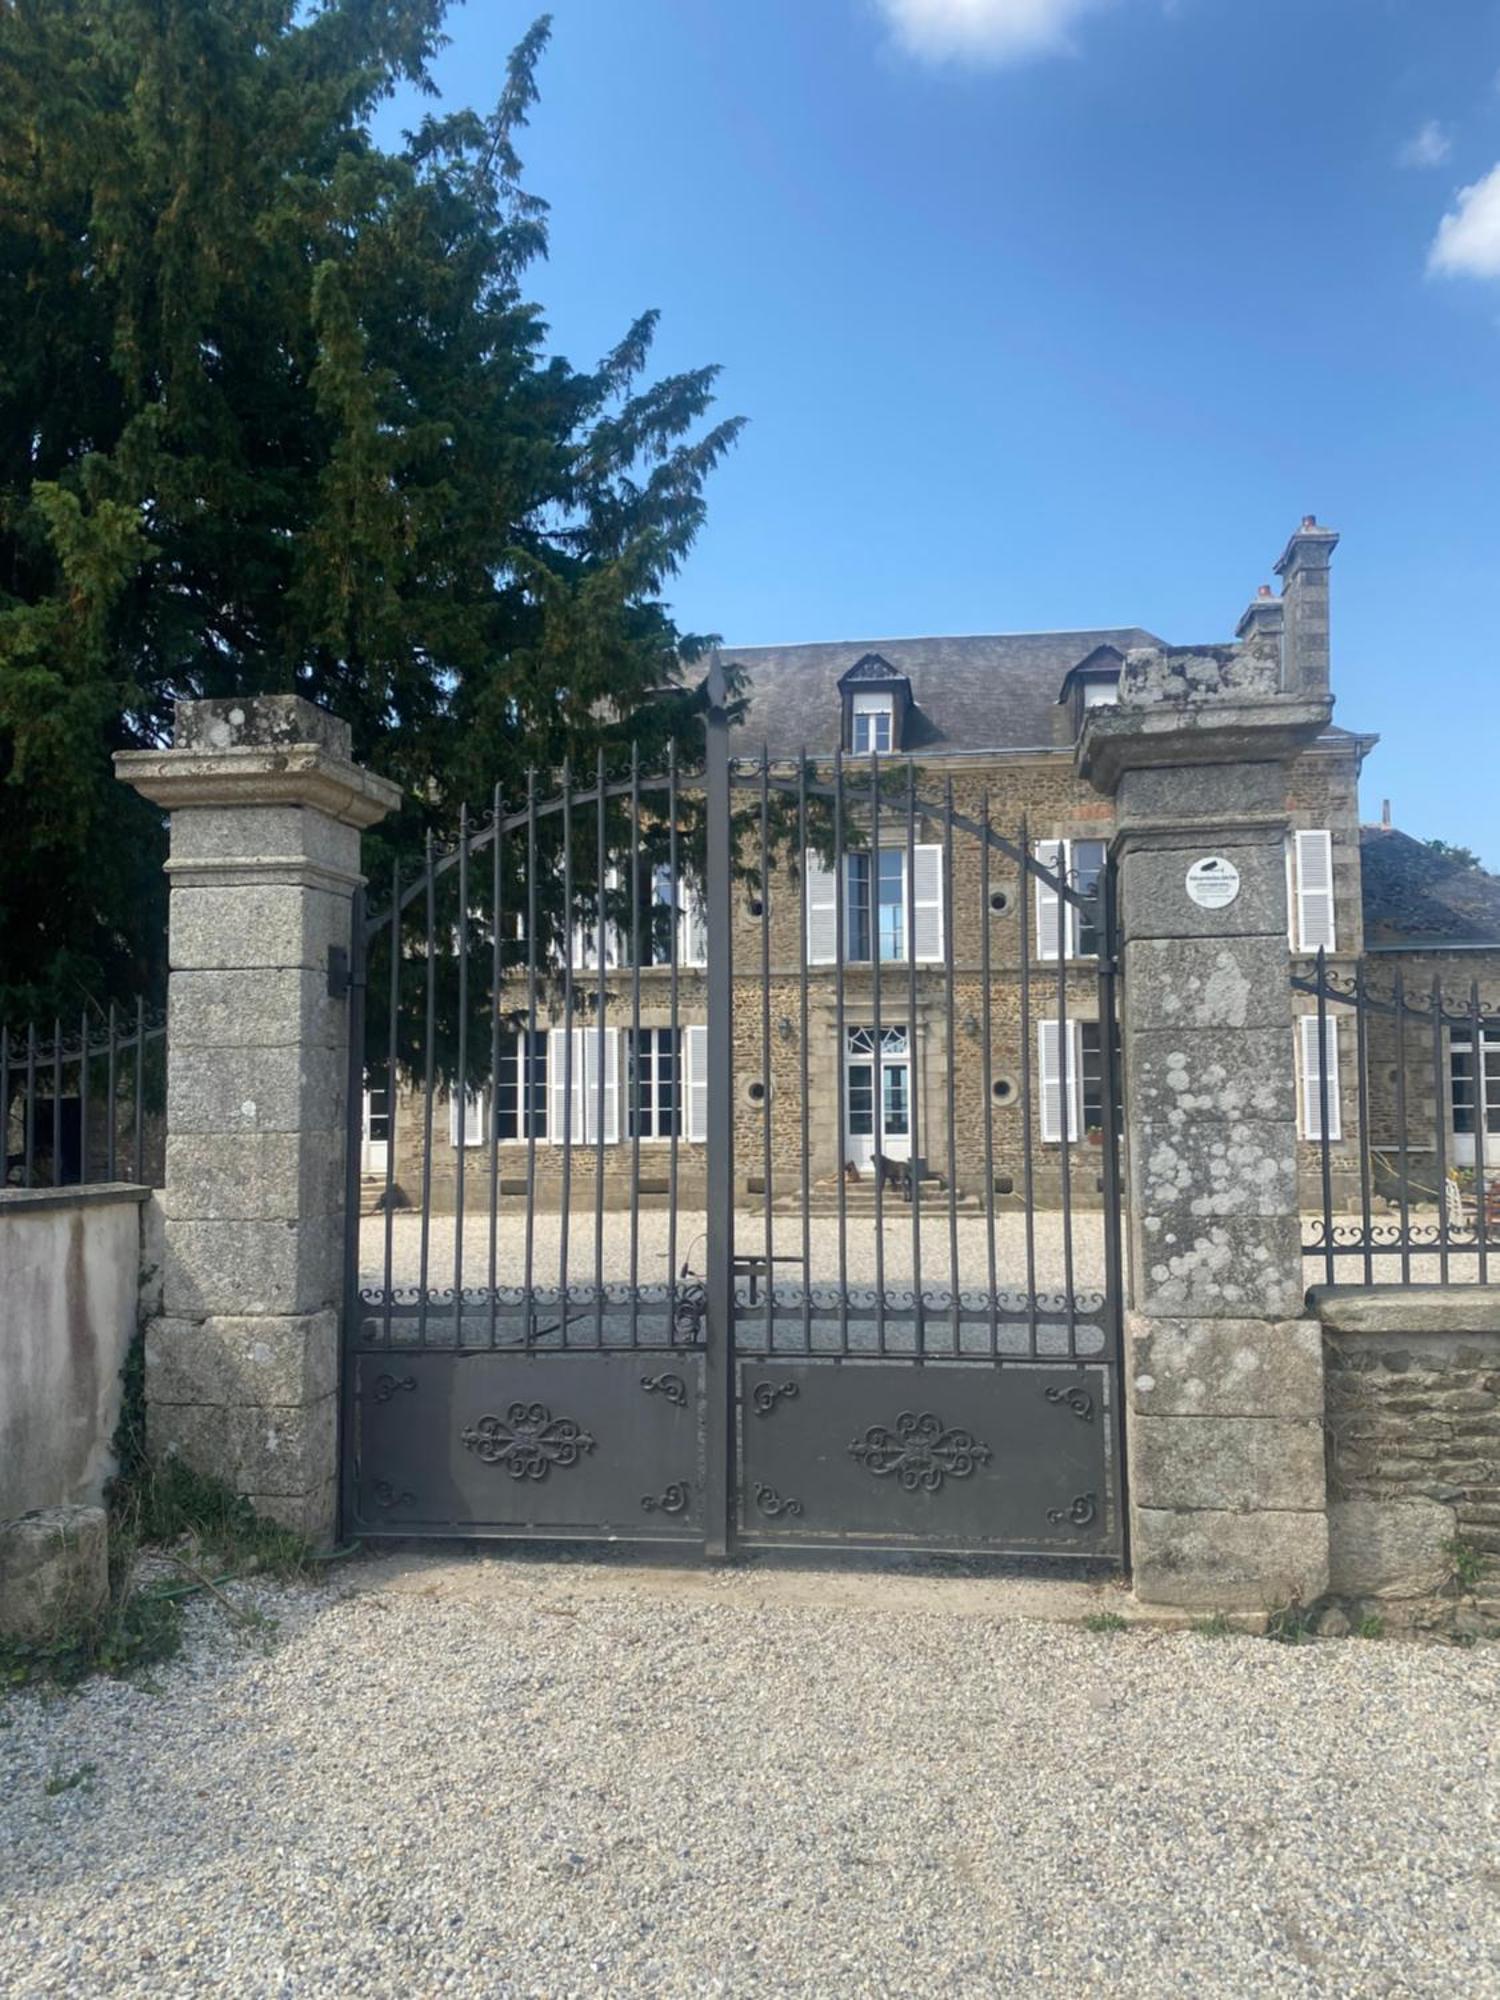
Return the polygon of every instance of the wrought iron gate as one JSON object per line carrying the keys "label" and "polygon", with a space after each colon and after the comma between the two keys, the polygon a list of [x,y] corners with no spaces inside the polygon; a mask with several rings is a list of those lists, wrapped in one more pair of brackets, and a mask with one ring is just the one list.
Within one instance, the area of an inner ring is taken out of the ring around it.
{"label": "wrought iron gate", "polygon": [[[733,760],[721,678],[711,682],[704,769],[592,776],[490,813],[355,926],[343,1428],[343,1523],[350,1534],[599,1537],[691,1543],[720,1556],[737,1544],[836,1544],[1124,1558],[1121,1397],[1120,1138],[1112,875],[1100,849],[997,831],[979,778],[942,783],[907,759]],[[362,1182],[360,1109],[372,1088],[385,1106],[375,1178]]]}

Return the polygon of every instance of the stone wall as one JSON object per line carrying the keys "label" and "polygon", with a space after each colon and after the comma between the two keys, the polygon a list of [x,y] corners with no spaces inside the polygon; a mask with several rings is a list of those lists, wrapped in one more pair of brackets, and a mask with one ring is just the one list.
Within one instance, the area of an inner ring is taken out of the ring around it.
{"label": "stone wall", "polygon": [[1455,1543],[1481,1571],[1474,1595],[1500,1614],[1500,1289],[1462,1285],[1445,1288],[1376,1289],[1322,1288],[1311,1296],[1325,1335],[1331,1594],[1357,1600],[1382,1600],[1411,1618],[1455,1594]]}
{"label": "stone wall", "polygon": [[115,1466],[110,1450],[121,1410],[121,1371],[138,1323],[145,1188],[110,1184],[84,1188],[0,1191],[0,1522],[33,1510],[98,1505]]}

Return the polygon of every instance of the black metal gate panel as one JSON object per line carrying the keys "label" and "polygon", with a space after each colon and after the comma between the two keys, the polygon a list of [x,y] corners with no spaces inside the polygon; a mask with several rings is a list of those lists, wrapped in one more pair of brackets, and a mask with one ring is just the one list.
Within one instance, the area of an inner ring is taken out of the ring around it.
{"label": "black metal gate panel", "polygon": [[355,925],[341,1501],[348,1534],[668,1540],[723,1556],[737,1545],[835,1545],[1123,1559],[1126,1551],[1121,1403],[1120,1146],[1113,880],[1102,843],[998,831],[980,776],[934,777],[908,758],[734,759],[722,671],[714,668],[702,768],[609,772],[491,810]]}

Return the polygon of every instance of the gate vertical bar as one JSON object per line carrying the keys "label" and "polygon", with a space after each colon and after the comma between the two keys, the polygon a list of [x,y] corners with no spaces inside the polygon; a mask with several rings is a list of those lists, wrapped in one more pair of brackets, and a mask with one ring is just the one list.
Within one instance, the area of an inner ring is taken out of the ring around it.
{"label": "gate vertical bar", "polygon": [[799,1004],[800,1175],[803,1351],[811,1353],[811,1310],[812,1300],[809,1062],[808,885],[808,771],[806,746],[800,752],[798,788],[798,840],[797,863],[799,886],[798,932]]}
{"label": "gate vertical bar", "polygon": [[[365,888],[359,884],[352,896],[348,994],[348,1060],[345,1117],[343,1307],[343,1333],[337,1409],[338,1426],[337,1455],[341,1539],[345,1525],[356,1520],[357,1378],[355,1356],[361,1325],[360,1277],[361,1177],[367,960]],[[392,911],[392,938],[399,934],[399,904]],[[389,1299],[389,1273],[385,1291]]]}
{"label": "gate vertical bar", "polygon": [[462,1346],[462,1310],[466,1189],[467,1119],[469,1084],[468,1053],[468,875],[469,837],[467,806],[461,806],[457,866],[458,919],[456,932],[458,1027],[456,1084],[453,1093],[456,1127],[453,1326],[455,1346]]}
{"label": "gate vertical bar", "polygon": [[1112,1362],[1112,1431],[1122,1566],[1129,1567],[1128,1473],[1124,1403],[1126,1377],[1122,1240],[1121,1089],[1117,984],[1120,962],[1117,863],[1107,858],[1099,883],[1102,934],[1098,968],[1098,1007],[1100,1023],[1103,1133],[1102,1150],[1104,1217],[1104,1335]]}
{"label": "gate vertical bar", "polygon": [[915,759],[908,758],[905,821],[905,903],[904,918],[907,970],[908,1054],[908,1136],[907,1189],[910,1208],[914,1350],[919,1358],[926,1354],[926,1331],[923,1308],[921,1240],[921,1178],[917,1160],[925,1156],[925,1137],[921,1117],[924,1094],[919,1092],[918,1080],[920,1067],[918,1027],[919,1011],[916,941],[916,906],[915,889],[917,808]]}
{"label": "gate vertical bar", "polygon": [[[501,1048],[500,1022],[504,976],[503,955],[503,803],[499,783],[493,790],[492,811],[491,900],[491,971],[489,997],[490,1041],[488,1124],[490,1209],[488,1235],[488,1344],[492,1349],[497,1343],[498,1238],[500,1199],[499,1142],[499,1107]],[[525,1058],[521,1055],[517,1062],[518,1115],[524,1119]]]}
{"label": "gate vertical bar", "polygon": [[[1473,980],[1470,989],[1470,1011],[1474,1109],[1476,1226],[1478,1261],[1478,1283],[1488,1284],[1489,1216],[1489,1196],[1486,1150],[1489,1110],[1488,1079],[1484,1033],[1486,1022],[1482,1013],[1478,980]],[[1408,1217],[1403,1212],[1403,1235],[1408,1230]],[[1447,1114],[1439,1105],[1439,1117]]]}
{"label": "gate vertical bar", "polygon": [[[944,819],[940,886],[945,1002],[945,1028],[948,1056],[948,1071],[946,1092],[949,1262],[952,1337],[955,1357],[962,1352],[959,1237],[957,1199],[956,1096],[955,1092],[956,1046],[953,843],[954,805],[951,776],[945,784]],[[915,938],[910,945],[914,955]]]}
{"label": "gate vertical bar", "polygon": [[732,907],[732,832],[726,689],[722,665],[716,657],[709,672],[707,692],[705,798],[706,814],[707,1015],[706,1110],[707,1152],[707,1301],[704,1375],[707,1410],[705,1433],[705,1548],[709,1558],[727,1556],[732,1540],[733,1458],[735,1449],[733,1024]]}

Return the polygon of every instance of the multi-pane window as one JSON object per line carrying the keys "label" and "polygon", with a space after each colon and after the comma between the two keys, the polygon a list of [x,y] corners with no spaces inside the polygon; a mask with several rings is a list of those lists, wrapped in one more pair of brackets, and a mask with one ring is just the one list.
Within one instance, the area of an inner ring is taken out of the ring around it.
{"label": "multi-pane window", "polygon": [[856,695],[852,699],[850,750],[856,755],[885,754],[892,750],[894,742],[894,703],[889,695]]}
{"label": "multi-pane window", "polygon": [[[1041,1136],[1046,1143],[1061,1141],[1064,1067],[1068,1110],[1068,1138],[1071,1143],[1088,1134],[1102,1134],[1105,1129],[1106,1081],[1102,1029],[1099,1021],[1069,1020],[1064,1065],[1064,1045],[1060,1022],[1046,1018],[1038,1023],[1038,1070]],[[1117,1107],[1117,1130],[1121,1114]]]}
{"label": "multi-pane window", "polygon": [[812,849],[806,854],[807,958],[809,965],[832,965],[841,955],[845,963],[870,963],[873,939],[877,939],[881,962],[905,962],[910,951],[918,964],[941,961],[944,948],[944,914],[941,846],[921,841],[913,846],[910,884],[906,846],[882,847],[874,858],[866,848],[844,854],[842,953],[839,949],[838,886],[835,874]]}
{"label": "multi-pane window", "polygon": [[871,889],[872,856],[866,851],[847,855],[846,930],[846,957],[853,962],[870,960],[872,919],[879,937],[879,956],[882,962],[904,962],[906,957],[905,850],[882,848],[877,858],[878,879],[874,898]]}
{"label": "multi-pane window", "polygon": [[627,1032],[628,1065],[627,1072],[628,1134],[647,1139],[667,1138],[681,1132],[682,1107],[680,1035],[672,1028],[647,1028]]}
{"label": "multi-pane window", "polygon": [[1060,947],[1065,958],[1097,957],[1099,950],[1099,886],[1105,863],[1106,845],[1101,839],[1063,839],[1036,842],[1035,855],[1040,865],[1086,899],[1083,907],[1062,896],[1039,877],[1036,881],[1036,948],[1039,959],[1057,961]]}
{"label": "multi-pane window", "polygon": [[547,1137],[547,1033],[540,1031],[502,1035],[495,1093],[497,1136],[503,1141]]}
{"label": "multi-pane window", "polygon": [[[850,1137],[876,1137],[875,1116],[876,1066],[874,1028],[858,1027],[847,1030],[846,1106],[847,1128]],[[887,1139],[909,1136],[910,1125],[909,1040],[906,1026],[883,1028],[881,1036],[881,1134]]]}
{"label": "multi-pane window", "polygon": [[[1450,1045],[1450,1074],[1454,1133],[1461,1136],[1473,1136],[1476,1131],[1476,1085],[1473,1040],[1453,1040]],[[1487,1142],[1500,1138],[1500,1033],[1484,1032],[1481,1038],[1484,1077],[1485,1133]],[[1487,1143],[1487,1165],[1490,1150]]]}

